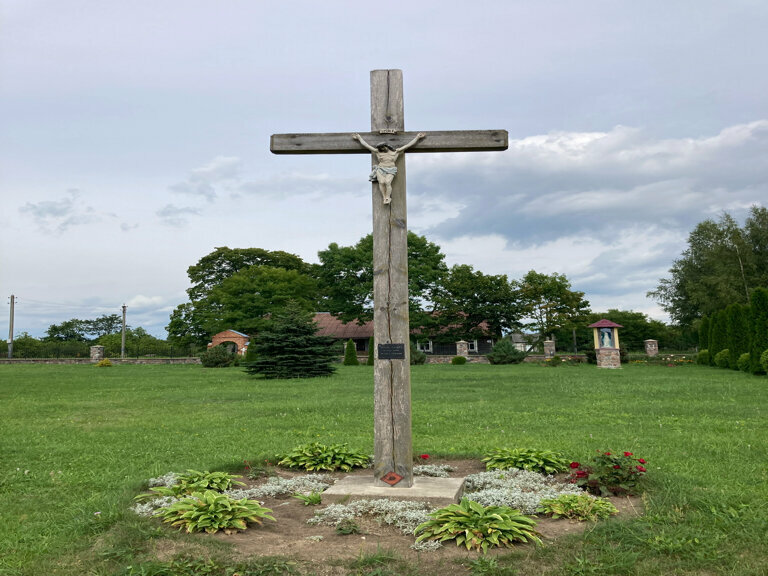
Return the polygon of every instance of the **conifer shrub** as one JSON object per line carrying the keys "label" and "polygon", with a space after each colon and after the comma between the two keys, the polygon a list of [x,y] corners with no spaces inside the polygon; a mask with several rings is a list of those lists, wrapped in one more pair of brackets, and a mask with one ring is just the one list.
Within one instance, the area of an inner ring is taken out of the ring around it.
{"label": "conifer shrub", "polygon": [[700,365],[706,365],[706,366],[710,365],[710,357],[708,349],[703,349],[698,352],[696,359],[696,363]]}
{"label": "conifer shrub", "polygon": [[701,321],[698,332],[699,348],[701,350],[707,350],[709,347],[710,319],[708,316],[704,316]]}
{"label": "conifer shrub", "polygon": [[750,302],[750,330],[751,336],[750,343],[750,371],[754,374],[759,374],[768,372],[764,363],[761,361],[764,351],[768,349],[768,289],[764,288],[758,288],[753,291]]}
{"label": "conifer shrub", "polygon": [[714,362],[716,367],[723,368],[729,368],[729,349],[723,349],[715,355]]}
{"label": "conifer shrub", "polygon": [[710,323],[710,364],[716,366],[716,358],[718,353],[727,347],[727,318],[725,310],[718,310],[713,316]]}
{"label": "conifer shrub", "polygon": [[467,358],[463,356],[454,356],[451,360],[451,364],[454,365],[463,365],[467,363]]}
{"label": "conifer shrub", "polygon": [[345,352],[344,356],[343,365],[348,366],[358,366],[359,362],[357,356],[356,346],[353,340],[349,339],[345,346]]}
{"label": "conifer shrub", "polygon": [[727,343],[727,347],[729,351],[729,367],[734,370],[739,370],[738,364],[739,358],[743,353],[749,352],[749,307],[737,303],[733,303],[726,308]]}
{"label": "conifer shrub", "polygon": [[738,363],[738,370],[745,372],[750,372],[750,355],[747,351],[739,356]]}
{"label": "conifer shrub", "polygon": [[421,351],[411,342],[410,345],[410,365],[422,365],[426,363],[427,357],[425,353]]}
{"label": "conifer shrub", "polygon": [[495,344],[492,351],[486,356],[491,364],[517,364],[522,362],[526,358],[526,353],[517,349],[514,345],[511,340],[507,338],[503,338]]}
{"label": "conifer shrub", "polygon": [[210,368],[220,368],[232,366],[234,359],[234,355],[229,351],[227,347],[223,345],[219,345],[209,349],[200,354],[200,359],[203,367]]}
{"label": "conifer shrub", "polygon": [[332,375],[335,369],[332,363],[337,356],[332,346],[333,338],[316,336],[317,326],[312,320],[312,313],[304,310],[295,302],[289,302],[284,310],[273,313],[267,328],[260,333],[250,345],[254,348],[255,361],[244,363],[248,374],[270,379],[307,378]]}
{"label": "conifer shrub", "polygon": [[763,371],[763,372],[768,373],[768,350],[765,350],[761,355],[760,360]]}

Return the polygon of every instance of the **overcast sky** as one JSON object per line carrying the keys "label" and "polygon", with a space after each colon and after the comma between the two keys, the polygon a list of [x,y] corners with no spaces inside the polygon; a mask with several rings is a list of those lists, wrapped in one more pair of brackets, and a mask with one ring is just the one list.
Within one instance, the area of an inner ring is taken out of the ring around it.
{"label": "overcast sky", "polygon": [[409,228],[441,246],[449,264],[468,263],[485,272],[519,278],[529,270],[564,273],[598,311],[609,307],[640,311],[666,321],[660,308],[645,296],[685,248],[687,235],[696,223],[728,211],[742,223],[750,204],[768,204],[768,3],[763,0],[539,1],[278,2],[250,0],[0,0],[0,339],[8,335],[9,295],[17,295],[15,331],[41,336],[52,322],[117,313],[126,302],[129,322],[162,337],[171,309],[186,300],[187,268],[216,247],[258,247],[292,252],[311,262],[331,242],[349,246],[371,230],[371,191],[367,156],[275,156],[268,151],[272,133],[368,131],[370,126],[369,71],[384,68],[403,69],[406,126],[408,130],[507,129],[511,144],[506,152],[413,155],[408,158]]}

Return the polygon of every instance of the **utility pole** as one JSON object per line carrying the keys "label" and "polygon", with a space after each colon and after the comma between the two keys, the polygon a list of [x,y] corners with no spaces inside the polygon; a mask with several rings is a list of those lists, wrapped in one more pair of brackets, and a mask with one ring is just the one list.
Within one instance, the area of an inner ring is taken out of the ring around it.
{"label": "utility pole", "polygon": [[16,299],[13,293],[10,297],[10,322],[8,342],[8,359],[12,359],[13,355],[13,345],[14,323],[14,307]]}
{"label": "utility pole", "polygon": [[126,330],[126,313],[127,307],[124,303],[122,306],[122,327],[121,350],[121,359],[125,359]]}

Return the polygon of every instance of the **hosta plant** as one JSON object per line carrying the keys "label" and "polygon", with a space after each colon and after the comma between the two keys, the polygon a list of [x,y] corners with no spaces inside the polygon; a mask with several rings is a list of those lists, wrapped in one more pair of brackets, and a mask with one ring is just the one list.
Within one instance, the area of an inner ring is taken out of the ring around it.
{"label": "hosta plant", "polygon": [[313,490],[310,494],[305,494],[298,492],[292,496],[302,501],[305,506],[311,506],[320,505],[322,502],[322,493]]}
{"label": "hosta plant", "polygon": [[512,449],[502,448],[486,453],[482,461],[486,463],[486,470],[518,468],[540,473],[553,474],[568,470],[569,461],[561,454],[555,451],[531,449]]}
{"label": "hosta plant", "polygon": [[257,501],[245,499],[237,500],[227,495],[211,490],[207,490],[203,492],[196,492],[169,505],[158,510],[154,515],[161,517],[164,521],[189,533],[200,532],[215,533],[221,530],[228,534],[247,529],[248,524],[261,524],[262,520],[266,518],[274,521],[270,509],[262,507]]}
{"label": "hosta plant", "polygon": [[351,450],[344,444],[325,445],[318,442],[314,442],[295,448],[278,462],[278,465],[293,468],[300,468],[310,471],[324,470],[329,471],[339,470],[347,472],[356,467],[367,467],[370,459],[367,454]]}
{"label": "hosta plant", "polygon": [[570,464],[571,472],[570,481],[596,495],[606,496],[612,494],[633,494],[640,479],[646,474],[646,460],[634,456],[632,452],[615,453],[598,451],[591,464],[585,465],[575,461]]}
{"label": "hosta plant", "polygon": [[421,524],[416,528],[417,542],[428,540],[443,542],[449,540],[455,540],[458,546],[464,545],[468,550],[475,548],[484,552],[490,547],[512,547],[515,542],[530,542],[541,543],[534,528],[536,523],[534,519],[530,518],[511,508],[500,506],[484,506],[464,498],[460,504],[453,504],[430,513],[431,519]]}
{"label": "hosta plant", "polygon": [[536,512],[548,515],[556,519],[561,517],[580,521],[604,519],[618,513],[616,507],[607,499],[599,498],[586,494],[564,494],[555,498],[542,500]]}
{"label": "hosta plant", "polygon": [[163,486],[152,488],[153,493],[165,496],[179,496],[191,494],[194,492],[210,490],[217,492],[223,492],[230,489],[234,486],[244,486],[245,484],[236,480],[237,476],[232,475],[225,472],[201,472],[189,469],[186,473],[179,475],[175,478],[175,483],[169,487]]}

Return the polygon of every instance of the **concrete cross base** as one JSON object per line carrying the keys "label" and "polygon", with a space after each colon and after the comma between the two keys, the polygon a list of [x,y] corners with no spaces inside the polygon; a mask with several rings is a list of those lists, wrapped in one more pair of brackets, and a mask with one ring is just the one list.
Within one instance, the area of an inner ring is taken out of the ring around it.
{"label": "concrete cross base", "polygon": [[413,486],[403,488],[375,485],[373,476],[347,476],[322,493],[322,504],[337,503],[343,503],[350,500],[369,499],[381,499],[385,498],[393,500],[420,501],[426,502],[437,507],[442,507],[459,502],[464,490],[464,478],[449,478],[415,477],[413,481]]}

